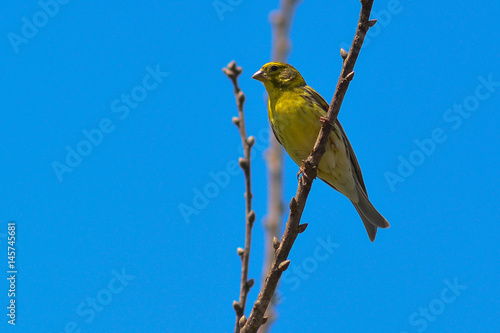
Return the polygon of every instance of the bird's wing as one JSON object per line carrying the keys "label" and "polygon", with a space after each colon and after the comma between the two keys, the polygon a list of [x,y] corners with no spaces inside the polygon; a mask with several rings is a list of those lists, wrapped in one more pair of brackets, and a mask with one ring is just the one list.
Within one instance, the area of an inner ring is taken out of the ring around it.
{"label": "bird's wing", "polygon": [[310,86],[306,86],[304,87],[304,91],[303,98],[307,101],[311,103],[319,106],[321,110],[325,111],[324,112],[321,116],[326,116],[329,106],[329,104],[325,101],[323,97],[312,88]]}
{"label": "bird's wing", "polygon": [[349,156],[354,170],[354,174],[355,174],[365,193],[367,195],[367,191],[364,182],[360,166],[356,156],[350,143],[340,123],[337,118],[336,124],[341,132],[341,136],[343,139],[347,149],[347,152]]}
{"label": "bird's wing", "polygon": [[[345,144],[347,153],[349,157],[355,174],[365,193],[367,193],[362,174],[360,166],[352,147],[345,132],[340,123],[338,119],[337,119],[335,124],[338,128],[343,139]],[[312,88],[306,85],[305,90],[304,98],[307,100],[319,105],[324,112],[323,116],[327,116],[326,115],[328,111],[329,105],[322,96],[318,93]]]}

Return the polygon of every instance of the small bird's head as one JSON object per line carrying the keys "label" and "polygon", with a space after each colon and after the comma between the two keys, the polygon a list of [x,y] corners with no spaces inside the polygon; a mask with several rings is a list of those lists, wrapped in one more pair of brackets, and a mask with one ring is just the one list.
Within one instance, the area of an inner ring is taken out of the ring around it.
{"label": "small bird's head", "polygon": [[284,89],[297,88],[295,87],[305,86],[306,84],[300,73],[292,66],[288,64],[284,63],[275,62],[271,62],[266,64],[258,71],[251,77],[262,82],[263,82],[268,92],[273,88]]}

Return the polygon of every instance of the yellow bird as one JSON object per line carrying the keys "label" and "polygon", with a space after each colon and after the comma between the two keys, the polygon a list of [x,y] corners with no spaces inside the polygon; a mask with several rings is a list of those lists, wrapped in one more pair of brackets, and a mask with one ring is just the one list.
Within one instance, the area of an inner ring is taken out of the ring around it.
{"label": "yellow bird", "polygon": [[[326,116],[329,105],[315,90],[308,86],[299,72],[292,66],[285,63],[271,62],[266,64],[251,77],[264,83],[269,96],[268,114],[271,127],[277,139],[297,165],[301,166],[302,162],[310,155],[321,127],[320,118]],[[347,197],[355,207],[363,222],[371,242],[375,240],[377,227],[384,228],[389,227],[389,223],[375,208],[369,200],[358,162],[351,145],[338,119],[331,133],[326,147],[326,151],[320,162],[318,170],[318,177],[332,187]]]}

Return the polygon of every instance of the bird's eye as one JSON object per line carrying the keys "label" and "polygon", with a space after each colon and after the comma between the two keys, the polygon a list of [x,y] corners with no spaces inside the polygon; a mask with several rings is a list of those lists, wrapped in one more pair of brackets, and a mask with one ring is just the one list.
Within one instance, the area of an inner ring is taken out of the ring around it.
{"label": "bird's eye", "polygon": [[271,69],[271,71],[275,71],[279,68],[276,66],[272,66]]}

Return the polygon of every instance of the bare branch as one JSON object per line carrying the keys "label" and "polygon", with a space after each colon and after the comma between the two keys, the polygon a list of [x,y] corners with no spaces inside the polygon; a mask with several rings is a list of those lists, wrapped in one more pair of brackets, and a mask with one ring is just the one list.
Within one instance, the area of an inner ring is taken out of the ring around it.
{"label": "bare branch", "polygon": [[281,0],[279,10],[272,12],[270,16],[270,20],[273,27],[273,42],[272,61],[285,62],[291,50],[291,42],[289,37],[295,9],[300,0]]}
{"label": "bare branch", "polygon": [[[266,162],[268,170],[268,212],[263,222],[265,233],[265,250],[262,280],[264,280],[273,260],[274,253],[273,242],[273,238],[279,237],[284,212],[283,193],[283,171],[284,167],[283,148],[272,134],[269,140],[269,147],[266,153]],[[300,0],[281,0],[279,9],[271,13],[270,19],[273,29],[272,60],[280,62],[286,62],[291,49],[291,41],[289,37],[295,9]],[[277,315],[272,302],[267,311],[266,315],[268,319],[267,323],[261,327],[262,333],[267,333],[276,319]]]}
{"label": "bare branch", "polygon": [[255,142],[254,136],[247,137],[244,115],[244,109],[245,95],[241,90],[238,84],[238,77],[242,72],[242,68],[237,66],[234,60],[223,70],[224,74],[232,81],[238,112],[238,117],[233,117],[232,122],[238,127],[244,150],[244,157],[239,159],[239,164],[244,173],[245,179],[245,197],[246,201],[245,216],[246,225],[245,240],[245,249],[238,248],[236,253],[240,256],[242,263],[240,291],[239,301],[233,301],[233,308],[236,313],[235,333],[240,332],[240,328],[244,326],[246,322],[246,317],[244,316],[247,297],[250,289],[254,284],[254,279],[248,280],[248,274],[251,246],[252,229],[256,216],[252,208],[251,173],[251,149]]}
{"label": "bare branch", "polygon": [[374,24],[368,20],[374,0],[361,0],[362,6],[355,36],[348,54],[344,61],[339,79],[326,117],[321,119],[322,126],[311,155],[303,163],[301,169],[302,176],[299,180],[296,194],[290,203],[290,211],[284,234],[275,252],[273,261],[262,288],[241,333],[255,333],[263,323],[265,313],[273,296],[282,273],[287,269],[289,263],[288,256],[295,241],[300,231],[305,231],[299,224],[313,181],[316,177],[319,163],[325,151],[326,144],[335,122],[349,84],[354,75],[353,69],[369,27]]}

